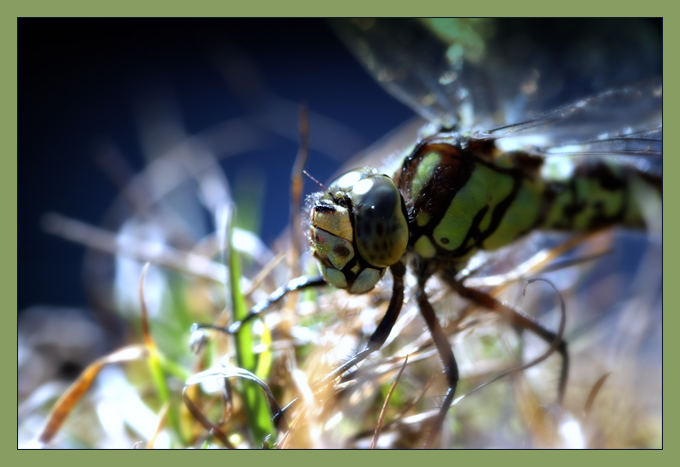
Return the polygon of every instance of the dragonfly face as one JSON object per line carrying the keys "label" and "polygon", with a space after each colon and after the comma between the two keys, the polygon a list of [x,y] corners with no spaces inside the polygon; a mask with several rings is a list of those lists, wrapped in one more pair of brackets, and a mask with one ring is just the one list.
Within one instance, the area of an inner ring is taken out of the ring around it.
{"label": "dragonfly face", "polygon": [[392,179],[371,169],[366,168],[350,171],[335,180],[312,208],[310,238],[313,255],[318,261],[320,271],[325,280],[330,284],[357,294],[364,293],[372,289],[384,274],[385,268],[398,262],[406,251],[409,236],[403,199]]}

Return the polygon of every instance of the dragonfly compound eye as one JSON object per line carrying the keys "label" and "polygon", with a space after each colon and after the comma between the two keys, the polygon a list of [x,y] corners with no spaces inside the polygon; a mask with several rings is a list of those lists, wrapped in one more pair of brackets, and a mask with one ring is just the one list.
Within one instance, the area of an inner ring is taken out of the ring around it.
{"label": "dragonfly compound eye", "polygon": [[398,262],[406,250],[408,239],[408,229],[401,195],[391,179],[371,169],[364,168],[349,172],[335,180],[326,192],[312,208],[311,217],[310,241],[313,253],[319,262],[320,271],[325,280],[332,285],[346,289],[351,293],[363,293],[371,290],[383,275],[385,268]]}

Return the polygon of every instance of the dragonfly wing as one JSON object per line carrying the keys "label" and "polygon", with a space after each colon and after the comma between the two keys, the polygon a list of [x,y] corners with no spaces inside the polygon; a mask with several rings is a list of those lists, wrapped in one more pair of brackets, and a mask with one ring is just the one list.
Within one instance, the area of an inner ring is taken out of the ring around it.
{"label": "dragonfly wing", "polygon": [[431,121],[437,120],[452,124],[456,122],[458,110],[465,102],[467,97],[459,79],[446,79],[457,74],[461,70],[462,62],[452,62],[446,58],[446,44],[439,40],[419,21],[403,19],[380,20],[372,19],[355,19],[333,21],[335,29],[359,60],[382,86],[398,99],[409,106],[422,116]]}
{"label": "dragonfly wing", "polygon": [[339,34],[367,69],[387,90],[422,116],[446,126],[457,124],[462,130],[469,127],[488,128],[525,119],[527,115],[540,113],[574,99],[661,74],[660,21],[632,19],[484,19],[438,18],[417,20],[403,19],[371,19],[337,20],[334,25]]}
{"label": "dragonfly wing", "polygon": [[561,155],[598,157],[615,159],[619,162],[632,163],[631,158],[660,159],[662,152],[662,85],[660,79],[651,79],[637,84],[608,90],[593,96],[581,99],[530,119],[478,134],[482,136],[494,138],[502,149],[508,150],[529,148],[532,152],[547,155]]}
{"label": "dragonfly wing", "polygon": [[549,130],[552,140],[557,142],[582,141],[605,133],[613,136],[619,133],[639,135],[647,135],[661,128],[662,85],[660,79],[654,78],[637,84],[610,89],[595,95],[583,98],[549,111],[518,122],[498,127],[485,133],[497,139],[511,136],[544,133]]}

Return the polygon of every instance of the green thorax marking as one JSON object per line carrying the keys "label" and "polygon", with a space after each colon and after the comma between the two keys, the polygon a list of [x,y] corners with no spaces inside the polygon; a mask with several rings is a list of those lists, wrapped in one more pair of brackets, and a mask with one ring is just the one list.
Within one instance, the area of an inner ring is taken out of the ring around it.
{"label": "green thorax marking", "polygon": [[540,164],[535,157],[530,165],[525,162],[531,157],[523,153],[524,163],[518,157],[501,157],[494,161],[498,152],[492,143],[484,140],[465,141],[461,144],[455,141],[437,141],[421,144],[405,160],[396,178],[407,208],[410,234],[410,244],[417,254],[425,258],[446,257],[458,259],[469,256],[476,249],[493,249],[508,244],[533,227],[542,211],[543,185],[536,175]]}
{"label": "green thorax marking", "polygon": [[481,164],[477,164],[467,182],[459,190],[449,204],[448,208],[439,222],[433,229],[433,238],[435,243],[443,249],[451,251],[464,247],[473,241],[472,236],[476,233],[480,234],[488,230],[491,224],[494,211],[512,192],[514,183],[513,177],[498,172]]}

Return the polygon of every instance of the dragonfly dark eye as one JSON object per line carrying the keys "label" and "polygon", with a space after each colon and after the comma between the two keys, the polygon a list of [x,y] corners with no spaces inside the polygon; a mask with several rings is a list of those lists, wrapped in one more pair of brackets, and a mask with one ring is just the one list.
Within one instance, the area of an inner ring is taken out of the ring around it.
{"label": "dragonfly dark eye", "polygon": [[354,211],[356,238],[356,243],[360,256],[369,263],[375,266],[386,267],[396,263],[404,253],[408,240],[408,226],[402,210],[401,196],[391,179],[382,175],[362,179],[354,188]]}
{"label": "dragonfly dark eye", "polygon": [[385,268],[398,262],[406,251],[408,240],[408,228],[400,193],[391,179],[371,169],[364,168],[348,172],[333,182],[328,190],[312,209],[311,214],[312,227],[310,233],[310,241],[314,255],[318,259],[321,272],[326,281],[337,287],[346,289],[352,293],[363,293],[372,289],[384,273]]}

